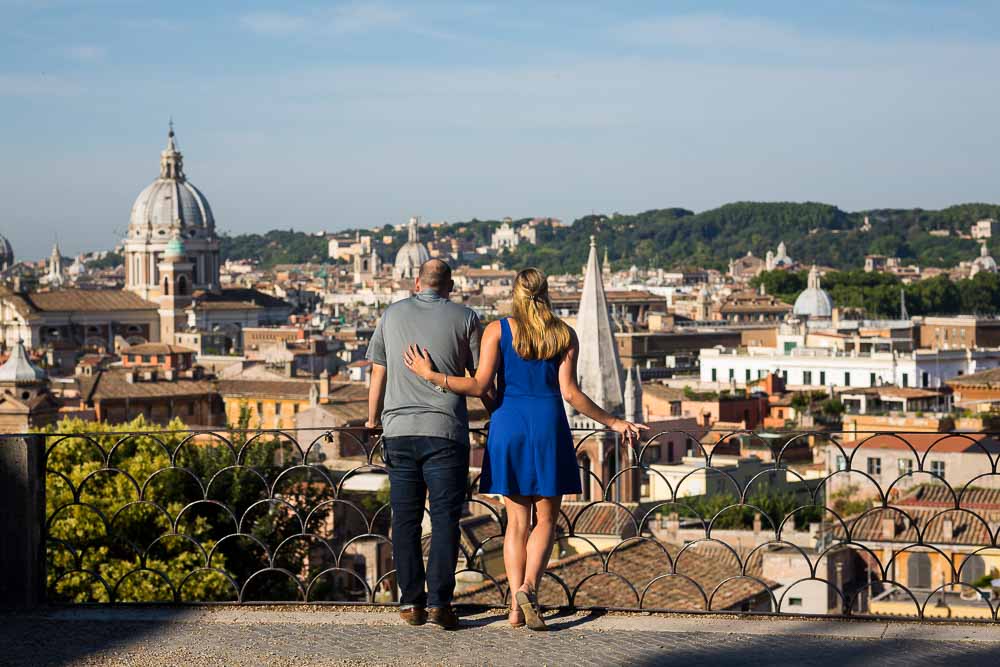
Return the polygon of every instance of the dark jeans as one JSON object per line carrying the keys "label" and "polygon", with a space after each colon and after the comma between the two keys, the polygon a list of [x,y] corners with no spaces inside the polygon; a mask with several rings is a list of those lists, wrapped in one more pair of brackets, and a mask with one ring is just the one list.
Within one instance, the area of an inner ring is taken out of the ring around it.
{"label": "dark jeans", "polygon": [[[397,582],[401,592],[400,604],[433,607],[447,607],[453,599],[460,535],[459,522],[466,497],[469,463],[469,445],[443,438],[423,436],[385,438],[385,454],[389,472],[392,515],[392,540]],[[425,573],[421,540],[421,526],[428,492],[431,522],[430,550]]]}

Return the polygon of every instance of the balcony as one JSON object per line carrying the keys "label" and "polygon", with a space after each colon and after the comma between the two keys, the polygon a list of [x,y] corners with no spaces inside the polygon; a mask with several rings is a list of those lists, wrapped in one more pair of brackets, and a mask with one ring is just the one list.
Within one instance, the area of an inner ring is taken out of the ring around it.
{"label": "balcony", "polygon": [[[753,620],[786,621],[807,635],[829,627],[819,621],[866,620],[881,628],[902,621],[997,625],[1000,566],[1000,474],[995,472],[1000,444],[991,434],[940,435],[934,442],[908,433],[880,434],[858,444],[850,433],[790,433],[776,442],[749,432],[721,433],[710,449],[685,433],[657,432],[636,447],[625,447],[610,431],[576,432],[584,494],[565,498],[555,549],[539,595],[557,627],[589,626],[601,614],[641,611],[654,616],[644,622],[669,635],[679,621],[672,613],[697,614],[700,631],[711,634],[712,616],[739,614],[750,636],[758,629]],[[174,618],[201,618],[220,605],[237,619],[272,612],[263,623],[277,627],[323,608],[347,624],[383,627],[396,601],[386,474],[379,439],[347,431],[108,431],[7,435],[0,440],[0,464],[10,480],[0,499],[4,598],[9,606],[32,607],[38,617],[116,629],[126,608],[140,626]],[[501,561],[505,519],[497,499],[479,494],[474,467],[463,520],[456,601],[470,616],[470,624],[492,628],[509,598]],[[886,438],[913,452],[911,471],[883,487],[863,466],[865,450],[886,446]],[[943,479],[929,465],[937,449],[955,455],[955,438],[986,454],[968,459],[985,469],[963,469],[964,479]],[[660,445],[674,439],[690,447],[674,461],[660,459]],[[754,443],[753,467],[732,467],[732,453]],[[822,466],[839,452],[842,470]],[[674,475],[671,467],[684,465],[692,472]]]}

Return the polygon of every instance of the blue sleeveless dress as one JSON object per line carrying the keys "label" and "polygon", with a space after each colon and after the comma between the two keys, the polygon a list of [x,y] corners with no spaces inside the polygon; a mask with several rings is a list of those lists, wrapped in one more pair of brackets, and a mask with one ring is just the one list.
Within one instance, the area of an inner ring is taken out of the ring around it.
{"label": "blue sleeveless dress", "polygon": [[512,334],[508,319],[501,322],[500,358],[497,372],[498,406],[492,415],[480,484],[480,493],[531,496],[551,496],[580,493],[582,489],[572,436],[561,397],[558,378],[559,358],[544,360],[524,360],[514,350]]}

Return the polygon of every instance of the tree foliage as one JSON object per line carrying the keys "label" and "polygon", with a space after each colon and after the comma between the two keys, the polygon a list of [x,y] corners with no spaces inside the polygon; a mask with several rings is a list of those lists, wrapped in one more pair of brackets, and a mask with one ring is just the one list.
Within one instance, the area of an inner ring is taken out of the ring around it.
{"label": "tree foliage", "polygon": [[[50,524],[47,554],[49,594],[66,601],[169,601],[174,600],[233,601],[252,575],[269,567],[269,554],[292,576],[302,576],[307,566],[308,545],[292,544],[276,553],[279,543],[302,531],[300,506],[312,508],[333,497],[331,485],[317,482],[308,475],[284,475],[284,484],[276,484],[287,463],[298,460],[293,446],[272,436],[245,440],[235,447],[220,439],[190,439],[176,419],[164,429],[148,425],[141,417],[127,424],[113,425],[68,419],[46,429],[48,445],[51,449],[47,459],[46,502]],[[264,578],[250,591],[254,599],[297,599],[299,590],[291,577]],[[319,526],[324,525],[331,511],[321,509],[310,517]],[[156,434],[140,433],[155,427]]]}
{"label": "tree foliage", "polygon": [[[954,281],[943,275],[906,284],[893,274],[853,270],[828,273],[823,279],[822,285],[838,308],[859,311],[870,317],[896,317],[900,314],[901,292],[905,293],[907,312],[911,315],[949,315],[961,313],[992,315],[1000,313],[1000,274],[980,273],[973,277]],[[750,282],[755,287],[763,286],[767,292],[789,303],[794,303],[796,298],[806,287],[807,272],[779,271],[762,272]]]}

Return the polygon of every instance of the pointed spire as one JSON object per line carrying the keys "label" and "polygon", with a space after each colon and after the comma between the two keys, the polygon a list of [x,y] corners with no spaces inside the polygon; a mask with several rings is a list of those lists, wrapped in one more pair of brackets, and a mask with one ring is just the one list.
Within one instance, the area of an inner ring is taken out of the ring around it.
{"label": "pointed spire", "polygon": [[576,326],[580,349],[578,361],[578,378],[581,389],[596,403],[612,414],[621,416],[624,411],[624,404],[621,377],[621,366],[610,317],[597,254],[596,238],[591,235],[589,256],[585,270],[584,280]]}
{"label": "pointed spire", "polygon": [[643,420],[643,408],[642,404],[643,400],[642,380],[639,366],[634,366],[633,368],[626,371],[626,378],[624,394],[625,396],[625,417],[627,421],[637,422]]}

